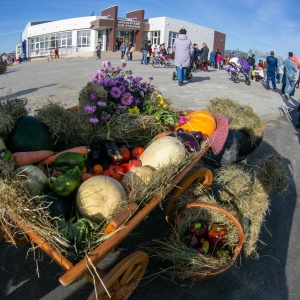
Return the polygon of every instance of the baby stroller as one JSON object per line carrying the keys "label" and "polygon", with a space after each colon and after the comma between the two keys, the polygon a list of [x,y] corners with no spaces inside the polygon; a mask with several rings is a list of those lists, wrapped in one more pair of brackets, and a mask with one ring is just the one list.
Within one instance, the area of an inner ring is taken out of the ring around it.
{"label": "baby stroller", "polygon": [[[191,81],[193,74],[192,75],[193,64],[191,59],[190,64],[187,68],[187,70],[185,78],[186,81]],[[174,71],[172,75],[172,79],[175,80],[179,79],[177,77],[177,71]]]}
{"label": "baby stroller", "polygon": [[246,59],[234,57],[230,59],[228,65],[226,66],[226,70],[229,75],[231,76],[231,80],[234,82],[238,83],[239,81],[240,74],[242,74],[245,78],[245,84],[250,85],[251,85],[251,83],[250,78],[248,74],[250,69],[250,66]]}

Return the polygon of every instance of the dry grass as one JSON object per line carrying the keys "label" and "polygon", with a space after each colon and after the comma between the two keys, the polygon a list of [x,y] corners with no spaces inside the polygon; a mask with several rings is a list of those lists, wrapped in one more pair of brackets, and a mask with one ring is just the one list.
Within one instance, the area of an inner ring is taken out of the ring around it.
{"label": "dry grass", "polygon": [[229,127],[230,129],[239,130],[247,133],[251,136],[256,137],[262,137],[264,131],[266,127],[266,124],[262,122],[259,116],[253,111],[252,107],[240,103],[231,99],[227,98],[214,98],[208,103],[207,109],[210,113],[223,115],[230,119]]}
{"label": "dry grass", "polygon": [[8,136],[13,129],[18,118],[20,118],[20,117],[28,114],[28,112],[26,108],[27,103],[27,99],[23,98],[20,99],[16,98],[0,102],[0,137],[5,138]]}
{"label": "dry grass", "polygon": [[110,120],[102,123],[94,124],[90,123],[88,118],[82,109],[65,109],[60,104],[49,102],[49,103],[36,111],[37,117],[47,124],[54,138],[67,144],[78,144],[91,146],[100,142],[111,139],[118,143],[138,144],[144,146],[157,134],[165,130],[165,128],[157,122],[153,116],[141,115],[126,113],[119,115],[112,116]]}
{"label": "dry grass", "polygon": [[221,201],[235,205],[240,214],[245,220],[249,220],[250,224],[249,228],[245,228],[245,243],[243,249],[246,256],[254,255],[258,255],[256,251],[257,243],[264,219],[270,204],[269,195],[272,190],[281,194],[288,190],[288,177],[281,157],[269,155],[259,161],[255,167],[250,172],[240,165],[233,165],[225,167],[219,169],[215,179],[219,186],[218,197]]}

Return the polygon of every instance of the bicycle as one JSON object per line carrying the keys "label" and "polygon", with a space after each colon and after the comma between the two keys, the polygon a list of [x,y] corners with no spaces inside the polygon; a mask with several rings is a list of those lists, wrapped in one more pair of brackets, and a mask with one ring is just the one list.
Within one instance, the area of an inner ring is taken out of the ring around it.
{"label": "bicycle", "polygon": [[165,67],[169,67],[171,63],[170,62],[168,58],[167,57],[165,62],[162,57],[155,56],[157,57],[154,57],[151,63],[154,68],[157,68],[162,66]]}

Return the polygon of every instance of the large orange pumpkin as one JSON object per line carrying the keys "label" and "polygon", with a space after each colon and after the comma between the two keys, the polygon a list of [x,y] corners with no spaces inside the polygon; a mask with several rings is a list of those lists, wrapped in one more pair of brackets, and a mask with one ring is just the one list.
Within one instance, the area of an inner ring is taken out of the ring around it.
{"label": "large orange pumpkin", "polygon": [[189,116],[189,121],[181,126],[179,127],[183,129],[187,132],[194,131],[201,131],[203,135],[207,136],[208,138],[216,129],[216,123],[215,119],[212,114],[211,115],[208,111],[202,110],[198,111],[196,111],[191,113]]}

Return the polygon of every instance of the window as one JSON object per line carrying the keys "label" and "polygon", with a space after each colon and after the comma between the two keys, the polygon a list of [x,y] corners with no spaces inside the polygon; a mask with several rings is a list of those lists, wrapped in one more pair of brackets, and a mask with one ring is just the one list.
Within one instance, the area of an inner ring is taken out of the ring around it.
{"label": "window", "polygon": [[172,32],[170,31],[169,33],[168,46],[169,49],[172,49],[173,47],[174,40],[175,40],[178,34],[178,32]]}
{"label": "window", "polygon": [[72,47],[72,33],[73,32],[69,31],[68,32],[58,33],[46,35],[37,36],[33,38],[30,39],[30,49],[32,56],[39,54],[37,55],[44,55],[48,52],[49,48],[53,48],[57,46],[61,48],[68,47]]}
{"label": "window", "polygon": [[160,31],[150,31],[149,34],[150,34],[150,38],[151,44],[161,45],[160,44]]}
{"label": "window", "polygon": [[89,47],[90,47],[90,40],[91,32],[92,31],[88,30],[77,31],[77,44],[78,48]]}

